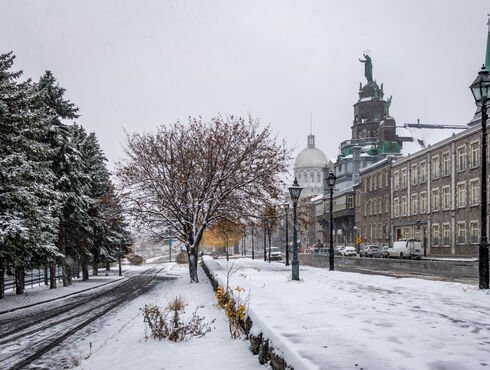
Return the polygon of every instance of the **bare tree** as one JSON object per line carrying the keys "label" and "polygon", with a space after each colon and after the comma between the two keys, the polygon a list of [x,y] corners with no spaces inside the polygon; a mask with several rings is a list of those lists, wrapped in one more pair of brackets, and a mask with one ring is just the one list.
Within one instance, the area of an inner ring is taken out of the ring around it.
{"label": "bare tree", "polygon": [[285,185],[281,179],[282,173],[286,171],[290,155],[283,142],[278,143],[277,138],[272,135],[270,126],[260,130],[258,120],[238,118],[231,116],[218,116],[205,123],[201,118],[160,126],[155,134],[133,134],[127,136],[126,160],[118,164],[117,171],[123,190],[126,207],[140,226],[163,238],[170,232],[185,245],[189,258],[190,282],[198,282],[197,269],[198,247],[205,229],[223,220],[237,222],[243,215],[257,212],[269,200],[278,198]]}

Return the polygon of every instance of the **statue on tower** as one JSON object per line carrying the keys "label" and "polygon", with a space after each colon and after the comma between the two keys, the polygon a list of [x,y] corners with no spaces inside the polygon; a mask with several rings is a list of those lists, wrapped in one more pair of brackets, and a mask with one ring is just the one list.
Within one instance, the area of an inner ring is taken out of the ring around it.
{"label": "statue on tower", "polygon": [[385,117],[390,117],[390,113],[389,112],[392,100],[392,96],[390,96],[387,100],[385,107]]}
{"label": "statue on tower", "polygon": [[373,82],[373,77],[372,70],[373,66],[372,65],[372,61],[368,54],[363,54],[363,55],[365,58],[365,60],[359,59],[359,61],[365,65],[365,76],[368,82],[368,83]]}

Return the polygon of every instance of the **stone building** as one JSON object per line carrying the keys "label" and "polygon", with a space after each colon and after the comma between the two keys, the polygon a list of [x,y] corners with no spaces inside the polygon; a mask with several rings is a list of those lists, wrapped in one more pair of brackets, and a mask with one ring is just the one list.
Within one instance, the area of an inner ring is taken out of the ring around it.
{"label": "stone building", "polygon": [[402,158],[391,164],[392,190],[391,188],[392,218],[391,232],[394,240],[406,238],[422,239],[427,255],[456,256],[466,256],[477,255],[480,225],[480,128],[476,126],[444,140],[412,155]]}
{"label": "stone building", "polygon": [[315,135],[311,134],[307,136],[307,147],[302,150],[295,159],[293,170],[298,182],[303,188],[300,198],[306,201],[306,208],[308,223],[306,230],[300,232],[299,239],[303,247],[307,248],[312,245],[318,240],[324,241],[322,225],[316,221],[316,203],[322,200],[324,176],[324,168],[332,168],[332,163],[328,161],[326,155],[319,149],[315,146]]}
{"label": "stone building", "polygon": [[[379,85],[372,77],[372,63],[369,56],[364,55],[366,85],[360,84],[357,100],[354,105],[354,115],[351,128],[351,138],[342,142],[340,146],[340,152],[334,165],[334,169],[337,180],[333,197],[333,218],[334,238],[335,244],[353,245],[356,239],[355,218],[355,186],[360,182],[360,170],[383,160],[389,156],[400,155],[401,142],[398,137],[395,120],[389,115],[389,108],[391,104],[391,98],[384,100],[383,84]],[[318,224],[324,229],[324,240],[328,239],[330,224],[329,189],[325,182],[324,187],[324,199],[317,201],[317,212],[316,216]],[[325,168],[323,178],[328,177],[328,169]],[[323,207],[323,214],[318,213]]]}
{"label": "stone building", "polygon": [[315,135],[311,134],[307,136],[307,147],[302,150],[295,159],[293,170],[298,182],[303,188],[301,195],[302,198],[318,196],[322,194],[323,190],[323,169],[328,166],[328,161],[326,155],[319,149],[315,145]]}
{"label": "stone building", "polygon": [[383,160],[363,169],[360,171],[361,181],[355,190],[356,204],[356,209],[355,213],[356,217],[357,235],[366,244],[390,245],[391,239],[391,165],[393,161],[392,157],[388,157]]}

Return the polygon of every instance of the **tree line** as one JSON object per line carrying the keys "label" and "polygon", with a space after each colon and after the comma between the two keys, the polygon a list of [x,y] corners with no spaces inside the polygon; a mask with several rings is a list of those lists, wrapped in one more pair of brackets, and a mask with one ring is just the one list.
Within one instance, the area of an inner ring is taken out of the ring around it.
{"label": "tree line", "polygon": [[12,70],[15,56],[11,53],[0,54],[0,299],[3,295],[5,274],[14,276],[16,293],[23,294],[25,270],[37,268],[50,268],[50,288],[56,288],[56,265],[61,265],[63,273],[63,286],[70,286],[74,268],[81,268],[83,281],[88,279],[90,264],[96,274],[99,263],[111,263],[119,258],[131,241],[120,200],[111,181],[104,154],[94,133],[89,133],[75,120],[79,118],[78,107],[65,97],[66,90],[59,85],[51,72],[47,70],[36,83],[30,79],[21,81],[22,71]]}

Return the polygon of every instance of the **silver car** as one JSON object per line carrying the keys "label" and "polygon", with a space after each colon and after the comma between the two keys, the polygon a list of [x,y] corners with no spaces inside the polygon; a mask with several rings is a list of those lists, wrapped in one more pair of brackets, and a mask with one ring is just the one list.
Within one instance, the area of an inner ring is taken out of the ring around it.
{"label": "silver car", "polygon": [[271,247],[270,252],[270,260],[282,260],[282,253],[280,249],[281,248],[275,247]]}

